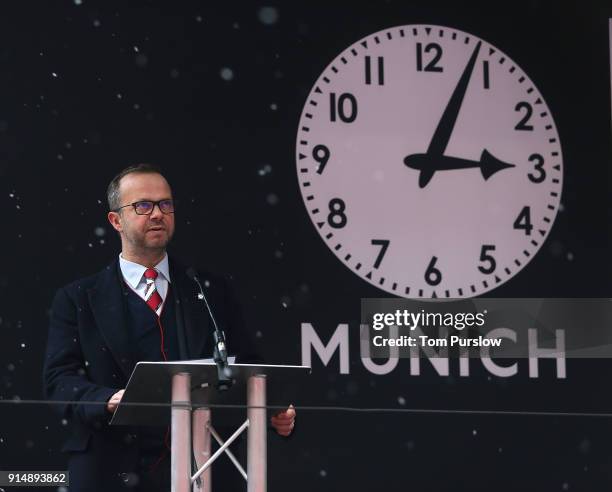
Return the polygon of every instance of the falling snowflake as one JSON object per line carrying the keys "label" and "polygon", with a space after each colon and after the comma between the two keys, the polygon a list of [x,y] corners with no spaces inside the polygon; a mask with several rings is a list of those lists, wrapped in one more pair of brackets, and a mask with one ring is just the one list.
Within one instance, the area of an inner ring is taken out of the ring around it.
{"label": "falling snowflake", "polygon": [[279,18],[279,13],[277,8],[268,6],[263,6],[265,7],[260,8],[258,12],[258,17],[261,22],[265,25],[272,25],[276,23]]}
{"label": "falling snowflake", "polygon": [[272,166],[268,164],[265,164],[263,167],[258,170],[258,175],[260,176],[264,176],[271,173],[272,171]]}
{"label": "falling snowflake", "polygon": [[220,75],[222,79],[226,81],[230,81],[234,78],[234,74],[233,70],[228,67],[223,67],[220,71]]}

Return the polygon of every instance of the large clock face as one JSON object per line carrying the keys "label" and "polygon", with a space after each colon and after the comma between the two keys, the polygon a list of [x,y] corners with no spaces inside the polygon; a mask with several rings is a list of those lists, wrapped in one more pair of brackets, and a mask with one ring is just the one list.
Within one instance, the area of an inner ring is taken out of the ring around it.
{"label": "large clock face", "polygon": [[559,208],[562,185],[562,149],[552,114],[534,83],[511,58],[484,40],[456,29],[429,25],[406,25],[380,31],[366,37],[346,49],[323,71],[306,100],[297,132],[296,156],[299,184],[306,208],[322,239],[341,262],[368,282],[390,293],[406,297],[469,297],[487,292],[514,276],[534,257],[546,239]]}

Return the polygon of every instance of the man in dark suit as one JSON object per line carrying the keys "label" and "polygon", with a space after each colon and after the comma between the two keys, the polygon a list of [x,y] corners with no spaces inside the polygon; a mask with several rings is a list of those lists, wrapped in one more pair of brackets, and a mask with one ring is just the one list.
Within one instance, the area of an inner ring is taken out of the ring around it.
{"label": "man in dark suit", "polygon": [[[58,290],[53,303],[44,368],[44,387],[47,398],[64,402],[56,406],[70,423],[71,432],[62,449],[69,453],[70,488],[77,491],[138,490],[169,490],[169,473],[168,430],[155,428],[109,427],[108,423],[122,396],[123,390],[136,363],[141,360],[157,361],[208,358],[214,353],[211,320],[195,298],[193,281],[188,278],[184,267],[168,257],[166,248],[174,233],[174,204],[170,187],[158,169],[147,164],[126,168],[112,180],[108,188],[109,221],[121,237],[122,249],[119,258],[95,275],[74,282]],[[220,277],[201,274],[216,320],[224,331],[231,354],[236,354],[238,362],[257,362],[252,344],[231,291]],[[271,424],[279,435],[288,436],[294,427],[295,410],[291,407],[271,417]]]}

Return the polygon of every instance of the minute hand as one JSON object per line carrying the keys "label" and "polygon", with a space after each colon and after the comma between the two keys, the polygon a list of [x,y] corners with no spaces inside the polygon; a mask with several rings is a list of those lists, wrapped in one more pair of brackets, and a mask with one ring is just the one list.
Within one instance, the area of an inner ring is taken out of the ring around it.
{"label": "minute hand", "polygon": [[480,40],[474,50],[468,62],[440,120],[427,150],[427,154],[434,155],[443,155],[451,135],[467,89],[469,82],[478,54],[481,44]]}

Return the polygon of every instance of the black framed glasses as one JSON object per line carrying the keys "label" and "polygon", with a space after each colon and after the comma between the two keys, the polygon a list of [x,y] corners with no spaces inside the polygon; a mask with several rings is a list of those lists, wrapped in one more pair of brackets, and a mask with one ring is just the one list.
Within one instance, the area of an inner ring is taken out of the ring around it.
{"label": "black framed glasses", "polygon": [[165,199],[158,201],[151,201],[145,200],[136,202],[122,206],[112,211],[117,212],[124,208],[131,206],[133,207],[136,214],[141,215],[151,215],[156,205],[158,206],[161,212],[165,214],[169,214],[174,213],[175,209],[175,204],[174,200],[170,199]]}

